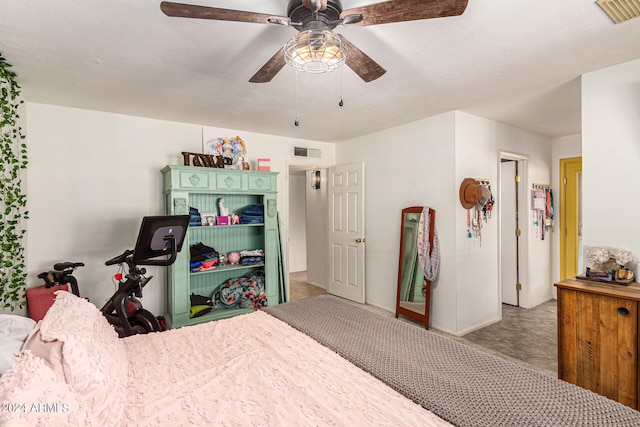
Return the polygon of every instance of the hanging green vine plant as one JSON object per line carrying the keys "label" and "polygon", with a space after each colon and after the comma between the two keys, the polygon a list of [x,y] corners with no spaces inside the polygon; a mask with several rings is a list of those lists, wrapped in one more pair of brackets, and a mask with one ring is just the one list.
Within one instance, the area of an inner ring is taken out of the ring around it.
{"label": "hanging green vine plant", "polygon": [[23,221],[29,218],[26,208],[26,196],[22,191],[21,170],[27,167],[27,153],[25,139],[21,129],[18,125],[18,108],[23,102],[20,98],[20,87],[15,80],[16,74],[10,70],[11,64],[7,63],[4,57],[0,53],[0,107],[2,114],[0,118],[0,128],[2,157],[0,165],[0,245],[1,249],[0,256],[0,309],[10,309],[23,308],[25,303],[26,277],[25,254],[23,243],[23,238],[26,232],[23,228]]}

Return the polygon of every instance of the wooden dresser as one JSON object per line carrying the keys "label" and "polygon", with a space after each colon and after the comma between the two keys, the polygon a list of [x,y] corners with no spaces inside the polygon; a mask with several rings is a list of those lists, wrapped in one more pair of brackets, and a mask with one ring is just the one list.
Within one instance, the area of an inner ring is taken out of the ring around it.
{"label": "wooden dresser", "polygon": [[634,283],[628,286],[593,282],[575,279],[568,279],[555,284],[558,296],[558,375],[561,379],[610,398],[635,409],[639,408],[639,362],[638,355],[639,345],[638,324],[639,320],[640,284]]}

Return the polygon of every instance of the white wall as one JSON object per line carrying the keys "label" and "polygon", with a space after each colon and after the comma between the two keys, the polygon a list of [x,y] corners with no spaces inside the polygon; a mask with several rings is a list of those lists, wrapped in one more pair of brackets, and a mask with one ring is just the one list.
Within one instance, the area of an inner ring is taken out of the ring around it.
{"label": "white wall", "polygon": [[[81,261],[87,265],[76,272],[82,295],[88,297],[95,305],[102,306],[115,289],[110,277],[116,272],[113,267],[105,267],[104,262],[125,250],[134,247],[142,216],[163,214],[162,177],[160,170],[167,164],[181,164],[181,151],[201,151],[201,130],[199,126],[159,121],[91,111],[29,103],[27,107],[27,126],[26,131],[30,162],[28,168],[28,202],[30,217],[27,227],[28,250],[27,255],[28,287],[38,285],[37,273],[51,269],[52,264],[59,261]],[[154,278],[145,289],[144,305],[160,314],[165,301],[165,279],[164,268],[148,268]]]}
{"label": "white wall", "polygon": [[552,235],[553,248],[552,255],[552,279],[554,283],[560,280],[560,254],[559,250],[560,240],[560,221],[559,216],[560,190],[561,186],[559,164],[561,159],[580,157],[582,156],[582,134],[566,136],[552,139],[552,174],[551,183],[554,196],[555,206],[555,231]]}
{"label": "white wall", "polygon": [[[287,242],[289,191],[289,165],[327,167],[337,163],[364,161],[366,166],[367,253],[367,302],[391,310],[395,307],[400,214],[401,208],[414,205],[428,205],[436,209],[442,256],[440,273],[433,285],[432,326],[458,334],[499,318],[496,293],[497,255],[497,225],[490,223],[483,234],[483,248],[470,248],[466,239],[465,212],[458,203],[458,186],[464,176],[496,179],[499,150],[517,151],[530,157],[529,178],[532,183],[550,179],[550,148],[543,148],[547,138],[460,112],[450,112],[336,145],[218,128],[221,136],[239,134],[247,142],[250,159],[271,157],[271,171],[281,172],[278,179],[280,213],[283,226],[283,242]],[[142,216],[163,213],[161,168],[168,164],[181,164],[180,151],[201,151],[202,130],[200,126],[33,103],[27,103],[27,135],[31,161],[28,171],[29,222],[27,240],[27,263],[30,287],[38,284],[35,275],[61,260],[84,261],[88,266],[78,273],[82,292],[98,306],[112,294],[113,286],[108,279],[115,271],[104,266],[104,261],[133,246]],[[160,315],[165,303],[165,280],[163,268],[149,268],[155,277],[145,291],[145,307]],[[323,157],[310,159],[292,157],[294,144],[320,149]],[[537,293],[537,282],[549,284],[549,277],[532,277],[531,305],[541,298]],[[545,260],[546,250],[533,248],[532,259]]]}
{"label": "white wall", "polygon": [[401,216],[401,210],[406,207],[427,205],[436,210],[436,225],[441,241],[441,259],[439,275],[432,285],[432,322],[434,326],[453,330],[456,322],[456,261],[455,246],[450,243],[455,231],[454,211],[457,189],[452,177],[454,158],[454,113],[450,112],[338,144],[337,149],[337,163],[342,164],[363,161],[365,165],[366,252],[365,257],[366,302],[395,312]]}
{"label": "white wall", "polygon": [[[523,194],[528,195],[532,183],[549,184],[551,175],[551,140],[544,136],[486,119],[456,111],[456,149],[455,180],[458,185],[466,177],[491,180],[494,198],[499,192],[500,153],[511,153],[526,158],[526,170],[520,171]],[[458,301],[459,313],[456,333],[464,334],[501,318],[501,299],[499,283],[499,249],[498,244],[499,218],[493,216],[482,228],[482,246],[478,240],[467,238],[466,211],[457,201],[456,206],[456,233],[458,280]],[[521,247],[528,247],[528,258],[521,258],[521,282],[523,286],[520,301],[522,307],[529,308],[551,299],[552,285],[550,273],[551,253],[551,241],[536,239],[535,230],[530,225],[533,221],[529,197],[519,201],[520,211]],[[500,200],[496,197],[496,211],[500,210]]]}
{"label": "white wall", "polygon": [[307,235],[306,230],[307,226],[306,219],[306,177],[304,173],[300,173],[295,175],[289,174],[289,264],[288,266],[289,272],[295,272],[306,271],[307,267]]}
{"label": "white wall", "polygon": [[[456,334],[462,334],[500,319],[498,280],[497,220],[490,221],[483,230],[482,248],[477,240],[466,238],[466,212],[459,203],[458,192],[460,183],[464,177],[483,178],[497,182],[499,151],[506,150],[529,156],[528,179],[535,183],[549,181],[551,151],[549,139],[536,134],[456,111],[429,118],[338,144],[336,156],[337,164],[364,161],[366,166],[365,204],[366,210],[366,302],[391,310],[395,310],[400,219],[401,208],[417,205],[428,205],[436,210],[436,222],[441,244],[441,260],[439,277],[433,282],[431,320],[433,327]],[[533,261],[545,274],[535,274],[528,279],[532,286],[528,291],[529,304],[539,303],[550,298],[550,241],[534,245],[531,251]]]}
{"label": "white wall", "polygon": [[632,251],[637,259],[640,254],[640,231],[638,227],[638,213],[640,209],[640,174],[638,170],[640,163],[640,59],[587,74],[582,77],[582,143],[583,165],[583,246],[598,246],[619,247]]}
{"label": "white wall", "polygon": [[[82,293],[99,307],[114,292],[110,278],[115,271],[103,265],[106,260],[134,246],[142,216],[164,213],[161,169],[168,164],[182,164],[181,151],[201,152],[202,148],[202,126],[33,103],[27,103],[27,122],[26,131],[30,162],[28,169],[27,190],[30,218],[27,224],[27,256],[28,286],[38,285],[37,273],[50,269],[53,263],[60,261],[81,261],[88,265],[77,272]],[[314,163],[334,164],[335,148],[333,144],[221,129],[220,136],[241,135],[247,144],[249,158],[271,157],[271,171],[281,172],[278,178],[278,204],[283,226],[283,242],[287,243],[288,166],[290,162],[306,162],[293,157],[293,145],[322,149],[322,159],[314,159]],[[154,278],[145,289],[144,305],[158,316],[165,308],[165,273],[163,268],[149,267]]]}

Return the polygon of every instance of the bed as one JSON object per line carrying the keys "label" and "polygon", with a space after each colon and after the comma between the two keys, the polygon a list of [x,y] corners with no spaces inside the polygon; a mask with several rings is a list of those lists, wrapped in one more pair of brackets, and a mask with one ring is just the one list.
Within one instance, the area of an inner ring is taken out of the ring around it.
{"label": "bed", "polygon": [[59,292],[48,314],[30,332],[14,364],[0,378],[0,425],[193,426],[425,426],[476,425],[480,426],[565,425],[640,426],[640,413],[613,401],[404,322],[377,314],[329,295],[283,304],[242,316],[163,332],[120,339],[93,305],[67,292]]}

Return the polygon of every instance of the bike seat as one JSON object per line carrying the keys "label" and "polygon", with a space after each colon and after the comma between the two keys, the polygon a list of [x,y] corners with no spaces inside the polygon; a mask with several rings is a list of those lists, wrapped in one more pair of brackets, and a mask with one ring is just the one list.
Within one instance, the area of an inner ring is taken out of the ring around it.
{"label": "bike seat", "polygon": [[72,268],[74,269],[78,267],[84,266],[85,264],[81,262],[60,262],[62,263],[57,263],[53,265],[54,270],[59,271],[63,271],[67,269]]}

